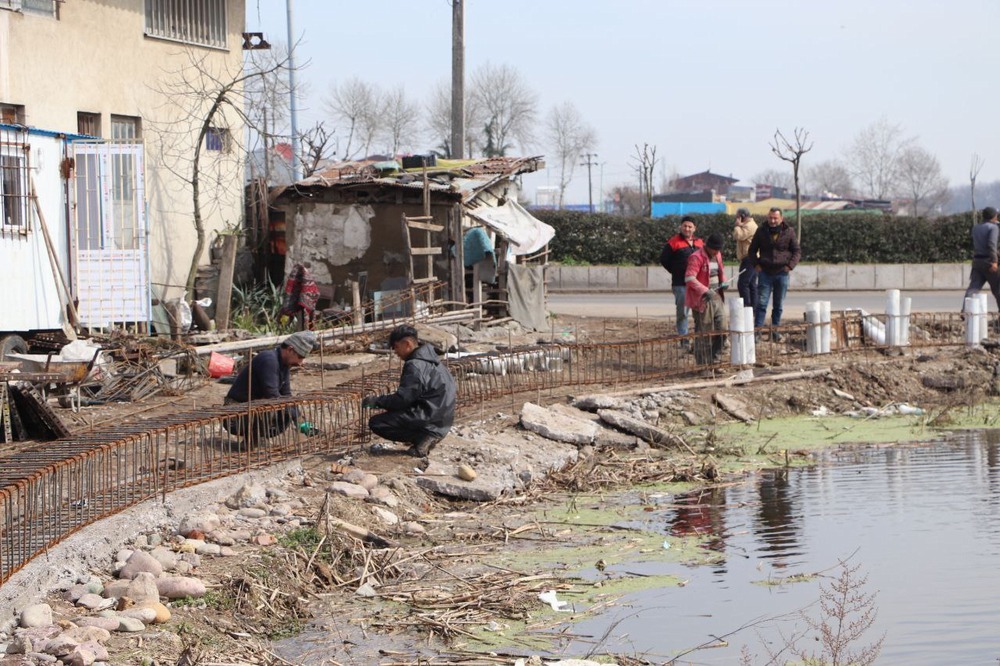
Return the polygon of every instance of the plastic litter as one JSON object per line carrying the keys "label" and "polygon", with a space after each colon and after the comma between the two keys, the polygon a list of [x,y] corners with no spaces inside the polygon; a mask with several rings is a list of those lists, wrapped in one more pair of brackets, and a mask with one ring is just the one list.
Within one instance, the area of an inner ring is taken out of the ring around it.
{"label": "plastic litter", "polygon": [[546,590],[538,595],[538,599],[544,603],[548,604],[555,612],[572,612],[571,609],[563,607],[568,605],[568,602],[559,600],[555,591],[551,590]]}

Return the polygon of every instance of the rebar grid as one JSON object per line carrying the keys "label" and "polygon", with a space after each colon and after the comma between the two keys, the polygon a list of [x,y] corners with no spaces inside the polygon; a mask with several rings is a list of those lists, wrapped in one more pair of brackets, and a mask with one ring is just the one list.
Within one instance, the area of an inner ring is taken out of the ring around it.
{"label": "rebar grid", "polygon": [[[87,525],[146,500],[200,483],[312,453],[345,454],[370,440],[366,412],[359,405],[363,395],[391,392],[399,376],[391,369],[358,378],[338,386],[283,399],[210,407],[87,432],[47,443],[4,457],[0,476],[0,584],[42,552]],[[666,338],[607,343],[571,343],[528,346],[451,361],[448,365],[457,382],[459,408],[467,408],[514,394],[583,385],[617,385],[660,380],[718,366],[698,366],[678,335]],[[226,432],[226,423],[235,418],[264,418],[296,406],[300,421],[308,421],[317,433],[309,437],[293,425],[273,437],[249,443]],[[964,323],[958,314],[911,314],[911,346],[938,346],[964,344]],[[831,322],[832,355],[879,349],[864,337],[861,313],[838,313]],[[756,353],[758,362],[772,361],[805,347],[807,324],[792,324],[765,333]],[[774,341],[774,331],[782,334],[781,342]],[[685,336],[692,343],[699,334]]]}

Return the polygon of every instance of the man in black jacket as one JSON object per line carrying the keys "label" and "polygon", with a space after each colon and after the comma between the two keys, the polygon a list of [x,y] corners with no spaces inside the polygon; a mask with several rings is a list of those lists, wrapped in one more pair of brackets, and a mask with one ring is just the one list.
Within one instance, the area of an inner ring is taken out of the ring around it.
{"label": "man in black jacket", "polygon": [[[300,366],[316,344],[316,335],[311,331],[300,331],[289,336],[276,348],[258,353],[248,365],[242,369],[235,379],[225,399],[226,405],[291,396],[290,368]],[[252,427],[248,427],[249,418],[246,414],[227,420],[225,427],[231,434],[245,437],[251,445],[261,438],[273,437],[285,431],[290,424],[298,420],[298,409],[293,405],[283,409],[254,416]]]}
{"label": "man in black jacket", "polygon": [[432,448],[449,432],[454,420],[456,401],[456,385],[446,366],[441,363],[432,345],[419,342],[417,331],[410,325],[400,325],[390,333],[389,344],[393,351],[404,363],[398,388],[395,393],[363,398],[362,408],[378,407],[387,411],[372,416],[368,421],[372,432],[390,441],[410,443],[409,454],[420,457],[426,457]]}
{"label": "man in black jacket", "polygon": [[[661,264],[672,276],[671,284],[676,308],[676,330],[679,335],[687,335],[689,331],[689,316],[690,310],[686,308],[685,302],[686,296],[685,275],[689,257],[697,250],[703,246],[703,239],[695,237],[696,225],[693,217],[685,215],[682,220],[677,234],[671,237],[662,249],[660,259]],[[687,339],[682,342],[687,343]]]}
{"label": "man in black jacket", "polygon": [[[780,327],[783,310],[783,302],[788,289],[791,271],[795,269],[802,256],[796,232],[784,222],[781,208],[773,207],[769,210],[767,224],[758,228],[750,244],[747,257],[753,263],[758,276],[758,297],[755,309],[755,329],[760,329],[764,324],[769,300],[772,300],[771,321],[773,327]],[[772,339],[781,341],[781,333],[775,330],[772,335]]]}

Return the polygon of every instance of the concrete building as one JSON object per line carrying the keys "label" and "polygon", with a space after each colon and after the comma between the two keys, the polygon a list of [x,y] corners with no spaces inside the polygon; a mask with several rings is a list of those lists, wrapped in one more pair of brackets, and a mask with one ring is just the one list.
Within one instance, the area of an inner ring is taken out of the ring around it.
{"label": "concrete building", "polygon": [[[20,268],[0,292],[0,332],[58,328],[65,323],[68,304],[61,281],[76,300],[82,326],[103,326],[150,321],[152,300],[181,297],[196,247],[191,184],[195,146],[201,144],[202,217],[207,242],[215,231],[238,224],[243,216],[242,123],[236,114],[225,110],[204,128],[213,88],[240,75],[243,65],[245,1],[235,0],[0,0],[0,121],[3,131],[0,253],[0,263]],[[41,242],[43,216],[52,243]],[[33,180],[37,185],[37,205],[30,195]]]}

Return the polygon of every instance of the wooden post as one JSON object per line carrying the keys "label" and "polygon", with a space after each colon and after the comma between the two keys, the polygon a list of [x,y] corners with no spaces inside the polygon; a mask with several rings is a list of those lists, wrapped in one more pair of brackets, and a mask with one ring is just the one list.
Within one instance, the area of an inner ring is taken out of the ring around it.
{"label": "wooden post", "polygon": [[359,326],[363,323],[363,315],[361,303],[360,288],[359,282],[356,280],[351,280],[352,308],[352,320],[354,325]]}
{"label": "wooden post", "polygon": [[238,237],[233,234],[222,234],[222,254],[220,266],[219,282],[217,287],[215,317],[217,330],[224,331],[229,329],[233,281],[235,266],[235,261],[238,242]]}

